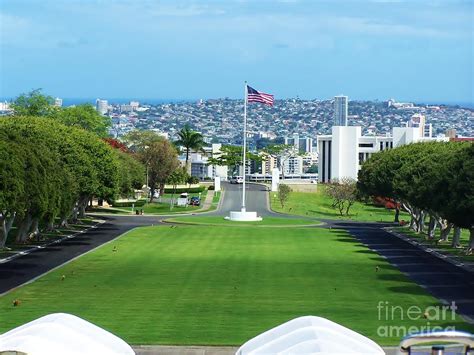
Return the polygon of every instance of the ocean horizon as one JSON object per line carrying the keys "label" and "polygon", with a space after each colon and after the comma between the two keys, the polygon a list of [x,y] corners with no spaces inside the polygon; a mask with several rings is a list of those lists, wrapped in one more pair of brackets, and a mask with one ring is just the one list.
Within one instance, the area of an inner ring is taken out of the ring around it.
{"label": "ocean horizon", "polygon": [[[173,103],[187,103],[200,101],[200,99],[191,98],[179,99],[164,99],[142,98],[102,98],[109,102],[109,104],[127,104],[131,101],[137,101],[141,104],[148,104],[155,105]],[[403,100],[403,102],[412,102],[418,105],[434,105],[457,106],[465,108],[474,109],[474,102],[455,102],[443,101],[445,102],[437,101],[423,101],[419,100],[417,101]],[[97,98],[63,98],[63,106],[67,106],[91,103],[94,106]],[[0,97],[0,102],[11,101],[15,98],[9,97]],[[385,100],[367,99],[357,99],[348,101],[383,101]],[[202,100],[223,99],[225,98],[207,98]],[[292,98],[283,98],[287,100]],[[315,99],[307,99],[311,101]],[[326,98],[321,100],[327,100]]]}

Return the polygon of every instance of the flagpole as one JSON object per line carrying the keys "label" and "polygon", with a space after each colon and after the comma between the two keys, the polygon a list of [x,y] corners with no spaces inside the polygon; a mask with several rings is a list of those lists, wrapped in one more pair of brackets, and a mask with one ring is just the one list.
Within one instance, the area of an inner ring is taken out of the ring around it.
{"label": "flagpole", "polygon": [[247,94],[248,92],[247,87],[247,83],[245,80],[244,85],[244,92],[245,90],[244,99],[244,115],[243,136],[243,183],[242,204],[242,212],[246,211],[245,203],[246,193],[246,135],[247,113]]}

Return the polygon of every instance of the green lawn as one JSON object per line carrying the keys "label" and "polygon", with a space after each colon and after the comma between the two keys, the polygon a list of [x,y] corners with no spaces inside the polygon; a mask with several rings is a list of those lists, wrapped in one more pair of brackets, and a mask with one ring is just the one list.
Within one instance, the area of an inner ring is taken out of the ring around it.
{"label": "green lawn", "polygon": [[[316,228],[280,228],[276,234],[274,228],[256,228],[184,226],[160,226],[140,228],[50,273],[43,277],[0,298],[0,333],[38,317],[53,312],[66,312],[78,315],[111,331],[133,344],[193,344],[238,345],[265,330],[295,317],[306,315],[316,315],[328,318],[368,336],[384,346],[398,344],[399,337],[381,337],[377,335],[377,327],[386,325],[407,326],[426,326],[427,320],[408,321],[396,317],[395,321],[378,320],[377,303],[384,302],[407,309],[411,306],[425,307],[439,304],[436,300],[375,254],[341,231]],[[470,330],[457,320],[449,323],[460,329]],[[21,306],[13,307],[11,303],[16,299],[21,300]],[[444,322],[430,321],[431,326]]]}
{"label": "green lawn", "polygon": [[178,217],[172,218],[165,220],[168,222],[173,222],[190,224],[207,225],[239,226],[246,227],[253,227],[257,226],[274,227],[286,226],[290,225],[301,226],[317,225],[321,223],[315,220],[299,218],[290,219],[286,219],[275,217],[264,217],[262,221],[243,222],[231,221],[225,219],[221,216],[191,216],[189,217]]}
{"label": "green lawn", "polygon": [[[306,192],[291,192],[288,200],[282,208],[277,196],[277,192],[270,192],[270,198],[271,208],[275,211],[290,214],[327,219],[338,219],[362,221],[389,222],[394,222],[394,211],[372,205],[368,205],[357,201],[351,208],[348,216],[340,216],[338,210],[331,207],[331,198],[325,194],[325,186],[320,184],[317,188],[317,192],[310,193]],[[408,218],[406,214],[401,213],[400,218]]]}

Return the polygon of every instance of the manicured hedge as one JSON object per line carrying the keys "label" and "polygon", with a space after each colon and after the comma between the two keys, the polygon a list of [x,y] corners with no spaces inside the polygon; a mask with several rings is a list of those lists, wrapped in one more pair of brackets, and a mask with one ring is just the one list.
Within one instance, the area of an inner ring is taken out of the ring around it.
{"label": "manicured hedge", "polygon": [[166,188],[164,189],[164,193],[173,193],[174,191],[176,194],[187,193],[197,193],[202,192],[206,190],[206,187],[202,186],[198,187],[188,188],[177,188],[175,192],[173,188]]}
{"label": "manicured hedge", "polygon": [[114,207],[132,207],[133,204],[135,208],[136,207],[141,207],[145,205],[146,201],[145,199],[141,199],[134,202],[130,201],[118,202],[114,202],[113,200],[112,205]]}

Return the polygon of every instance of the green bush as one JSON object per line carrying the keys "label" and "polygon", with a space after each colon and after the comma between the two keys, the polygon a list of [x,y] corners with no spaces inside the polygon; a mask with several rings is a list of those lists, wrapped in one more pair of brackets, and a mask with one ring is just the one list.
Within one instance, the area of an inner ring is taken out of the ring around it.
{"label": "green bush", "polygon": [[209,191],[211,191],[215,190],[215,186],[214,185],[210,185],[208,188]]}
{"label": "green bush", "polygon": [[111,203],[113,207],[132,207],[133,204],[135,208],[136,207],[141,207],[145,205],[146,201],[146,199],[141,199],[134,202],[133,201],[119,202],[112,201],[112,203]]}
{"label": "green bush", "polygon": [[171,188],[166,188],[164,189],[164,193],[173,193],[173,192],[177,194],[186,193],[197,193],[205,191],[206,188],[203,186],[199,186],[201,187],[187,188],[177,188],[176,191],[172,191],[175,189]]}

